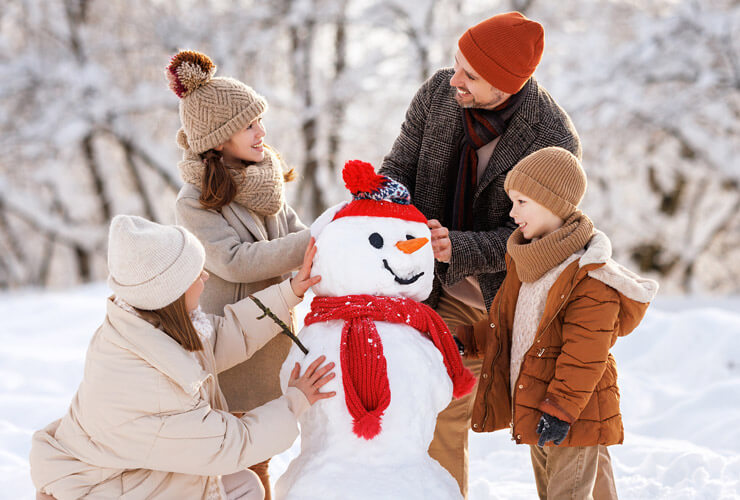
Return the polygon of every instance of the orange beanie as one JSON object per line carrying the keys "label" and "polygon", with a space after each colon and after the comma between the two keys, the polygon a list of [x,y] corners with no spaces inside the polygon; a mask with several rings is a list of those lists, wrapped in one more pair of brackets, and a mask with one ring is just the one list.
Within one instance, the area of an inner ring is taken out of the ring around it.
{"label": "orange beanie", "polygon": [[494,16],[468,29],[458,41],[459,49],[475,71],[494,87],[507,93],[513,94],[519,91],[534,72],[541,59],[544,46],[544,30],[541,24],[527,18],[519,12],[510,12]]}

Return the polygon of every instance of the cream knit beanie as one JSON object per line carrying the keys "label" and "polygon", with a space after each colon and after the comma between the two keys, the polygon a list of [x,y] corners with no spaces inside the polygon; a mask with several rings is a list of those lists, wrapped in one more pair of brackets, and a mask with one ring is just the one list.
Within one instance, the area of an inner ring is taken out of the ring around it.
{"label": "cream knit beanie", "polygon": [[224,143],[235,133],[239,131],[267,110],[267,101],[247,85],[235,79],[226,77],[213,77],[217,68],[207,55],[194,51],[180,51],[172,59],[166,70],[170,88],[181,98],[179,108],[182,127],[177,136],[177,143],[184,149],[190,148],[197,154],[203,153]]}
{"label": "cream knit beanie", "polygon": [[578,159],[571,152],[559,147],[547,147],[534,152],[519,161],[507,175],[504,185],[505,192],[513,189],[532,199],[549,210],[562,219],[566,219],[575,212],[586,191],[587,182],[585,173]]}
{"label": "cream knit beanie", "polygon": [[109,233],[108,260],[109,275],[108,284],[117,296],[133,306],[145,310],[159,309],[174,302],[194,283],[202,271],[205,261],[205,252],[201,243],[185,228],[178,226],[161,225],[137,216],[117,215],[111,221]]}

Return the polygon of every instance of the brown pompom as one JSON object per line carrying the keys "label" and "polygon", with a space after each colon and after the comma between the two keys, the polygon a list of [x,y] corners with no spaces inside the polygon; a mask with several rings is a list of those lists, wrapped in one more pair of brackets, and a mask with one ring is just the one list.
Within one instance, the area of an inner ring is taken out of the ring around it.
{"label": "brown pompom", "polygon": [[186,96],[196,89],[208,83],[216,71],[216,66],[207,55],[199,52],[182,50],[172,57],[171,61],[166,71],[170,88],[181,98]]}

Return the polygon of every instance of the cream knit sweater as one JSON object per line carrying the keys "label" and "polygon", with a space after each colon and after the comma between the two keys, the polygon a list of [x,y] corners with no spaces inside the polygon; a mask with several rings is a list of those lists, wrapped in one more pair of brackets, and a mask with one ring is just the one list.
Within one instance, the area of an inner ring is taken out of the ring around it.
{"label": "cream knit sweater", "polygon": [[582,256],[585,250],[580,250],[569,257],[559,265],[551,269],[534,282],[522,282],[517,301],[512,332],[510,367],[510,388],[512,395],[518,378],[523,358],[531,347],[534,341],[542,315],[544,311],[548,292],[561,273],[569,264]]}

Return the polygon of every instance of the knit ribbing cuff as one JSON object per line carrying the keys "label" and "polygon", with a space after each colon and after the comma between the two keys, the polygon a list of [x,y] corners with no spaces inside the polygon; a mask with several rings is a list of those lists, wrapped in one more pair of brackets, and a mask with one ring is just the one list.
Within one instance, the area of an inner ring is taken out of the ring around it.
{"label": "knit ribbing cuff", "polygon": [[295,387],[288,387],[284,395],[287,401],[289,408],[296,418],[298,418],[310,407],[310,403],[303,391]]}

